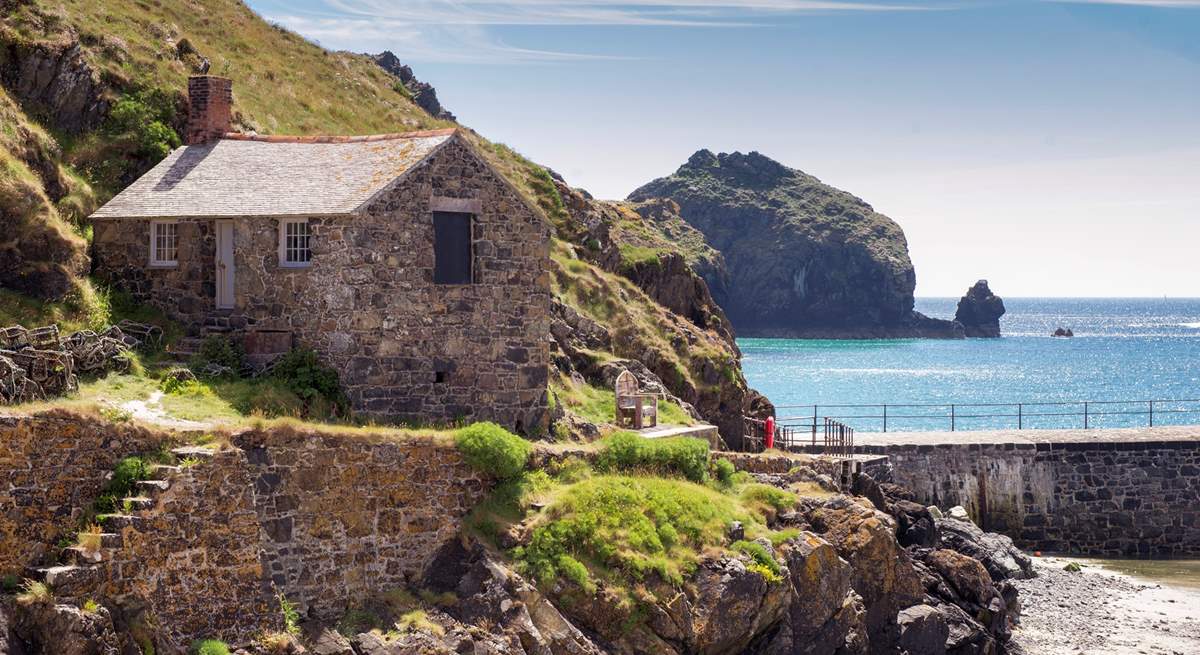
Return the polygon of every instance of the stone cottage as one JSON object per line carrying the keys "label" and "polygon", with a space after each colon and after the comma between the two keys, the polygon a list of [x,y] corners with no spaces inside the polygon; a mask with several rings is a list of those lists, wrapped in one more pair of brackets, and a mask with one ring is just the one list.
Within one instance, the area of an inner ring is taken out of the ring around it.
{"label": "stone cottage", "polygon": [[95,274],[100,278],[164,310],[195,334],[221,330],[244,339],[250,350],[281,341],[311,347],[337,369],[354,410],[368,415],[414,421],[492,420],[525,432],[546,425],[550,227],[456,129],[356,137],[282,137],[231,133],[231,82],[220,77],[202,76],[189,80],[190,103],[186,143],[93,214]]}

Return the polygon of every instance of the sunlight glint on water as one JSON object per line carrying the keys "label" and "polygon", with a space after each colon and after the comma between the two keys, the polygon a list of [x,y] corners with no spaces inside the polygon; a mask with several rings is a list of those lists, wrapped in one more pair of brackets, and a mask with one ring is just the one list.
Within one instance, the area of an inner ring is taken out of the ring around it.
{"label": "sunlight glint on water", "polygon": [[[739,339],[745,373],[750,385],[767,395],[776,405],[912,403],[994,403],[1174,399],[1200,399],[1200,299],[1006,299],[1008,313],[1002,320],[1002,339],[833,341],[816,340]],[[1200,403],[1158,406],[1154,424],[1200,424]],[[918,299],[917,309],[933,317],[952,318],[957,299]],[[1148,417],[1140,415],[1090,417],[1091,427],[1122,427],[1144,425]],[[946,420],[890,419],[889,430],[948,429]],[[1025,420],[1025,427],[1082,427],[1082,417],[1047,417]],[[957,421],[957,429],[1016,427],[1015,419],[965,419]],[[879,430],[879,420],[847,420],[860,431]],[[1077,334],[1072,340],[1049,337],[1057,326],[1069,327]],[[1171,414],[1161,410],[1174,408],[1198,410],[1192,413]],[[1118,406],[1112,410],[1146,411],[1144,406]],[[802,410],[780,410],[780,415],[803,414]]]}

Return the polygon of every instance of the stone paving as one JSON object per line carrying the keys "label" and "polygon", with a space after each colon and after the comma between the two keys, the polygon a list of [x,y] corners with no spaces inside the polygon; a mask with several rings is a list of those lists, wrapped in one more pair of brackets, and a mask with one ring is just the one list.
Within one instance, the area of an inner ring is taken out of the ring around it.
{"label": "stone paving", "polygon": [[855,446],[936,445],[1004,444],[1102,443],[1135,443],[1193,441],[1200,441],[1200,426],[1165,426],[1150,428],[1059,429],[1015,430],[902,432],[875,433],[855,432]]}

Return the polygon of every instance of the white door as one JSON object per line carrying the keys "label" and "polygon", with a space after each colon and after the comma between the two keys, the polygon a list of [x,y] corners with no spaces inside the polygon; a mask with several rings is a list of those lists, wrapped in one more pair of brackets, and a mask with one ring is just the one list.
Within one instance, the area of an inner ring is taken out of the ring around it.
{"label": "white door", "polygon": [[216,308],[221,309],[230,309],[234,307],[234,275],[235,271],[234,262],[234,222],[229,220],[216,221]]}

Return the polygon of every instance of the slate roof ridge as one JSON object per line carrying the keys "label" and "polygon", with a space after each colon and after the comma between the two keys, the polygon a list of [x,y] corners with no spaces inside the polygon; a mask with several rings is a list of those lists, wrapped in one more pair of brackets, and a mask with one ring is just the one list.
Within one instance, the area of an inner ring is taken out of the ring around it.
{"label": "slate roof ridge", "polygon": [[249,134],[237,132],[226,133],[219,138],[223,140],[250,141],[273,143],[356,143],[385,141],[410,138],[424,138],[455,135],[459,128],[443,128],[434,130],[424,130],[396,133],[388,133],[369,135],[311,135],[307,136],[299,135],[271,135]]}

